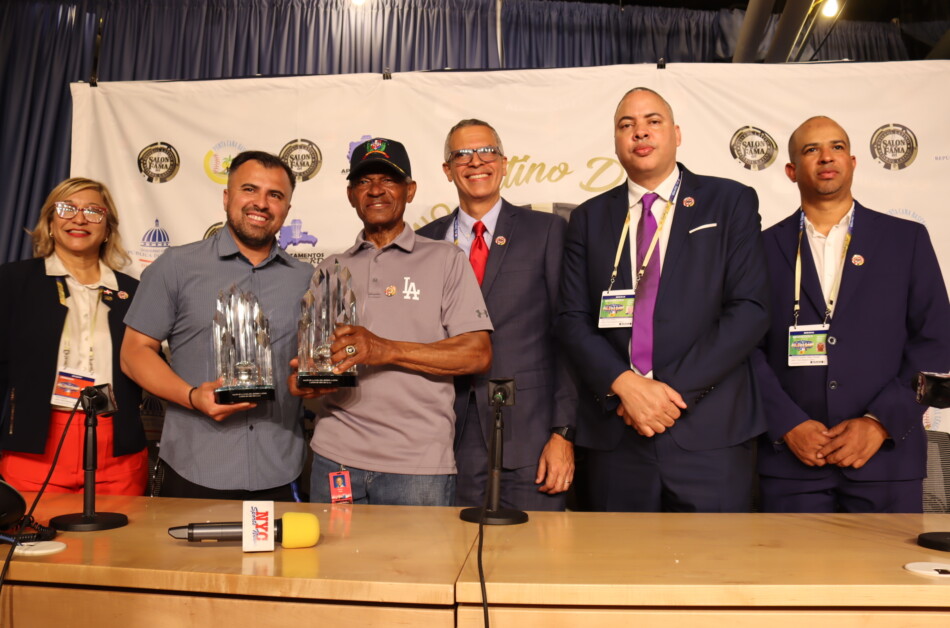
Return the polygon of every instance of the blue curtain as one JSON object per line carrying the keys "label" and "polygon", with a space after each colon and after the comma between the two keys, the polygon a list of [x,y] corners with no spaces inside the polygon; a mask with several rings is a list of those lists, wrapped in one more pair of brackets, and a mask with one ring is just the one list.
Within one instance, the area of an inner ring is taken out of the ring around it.
{"label": "blue curtain", "polygon": [[[830,27],[823,24],[816,26],[814,34],[801,58],[802,61],[814,60],[822,61],[846,59],[862,62],[907,60],[909,56],[901,35],[900,25],[892,23],[862,22],[851,22],[839,21],[829,33]],[[820,44],[821,48],[814,54]]]}
{"label": "blue curtain", "polygon": [[0,262],[31,256],[30,243],[22,228],[34,226],[43,199],[56,183],[69,176],[71,102],[68,83],[89,79],[98,21],[104,19],[99,78],[103,81],[209,79],[255,76],[300,75],[443,69],[487,69],[499,67],[494,0],[369,0],[359,8],[347,0],[3,0],[0,4],[0,176]]}
{"label": "blue curtain", "polygon": [[[614,64],[655,63],[661,58],[669,62],[722,62],[731,60],[744,14],[741,10],[698,11],[672,8],[555,2],[540,0],[505,0],[502,12],[502,34],[504,62],[507,68],[577,67]],[[909,58],[897,26],[887,23],[839,22],[814,60],[890,61]],[[816,26],[814,37],[801,60],[809,60],[817,45],[828,31],[828,26]],[[766,29],[766,37],[759,49],[759,59],[763,59],[770,43],[778,18],[775,14]]]}
{"label": "blue curtain", "polygon": [[305,74],[325,74],[443,69],[447,67],[485,69],[499,66],[494,26],[495,5],[494,0],[367,0],[364,6],[354,6],[350,0],[152,0],[148,1],[102,0],[96,3],[107,17],[101,65],[102,80],[179,79],[200,79]]}
{"label": "blue curtain", "polygon": [[731,53],[724,27],[737,20],[740,24],[744,13],[739,11],[700,11],[671,8],[593,4],[531,0],[506,0],[502,9],[502,35],[505,66],[511,68],[574,67],[617,64],[654,63],[662,58],[669,62],[709,62],[726,59]]}

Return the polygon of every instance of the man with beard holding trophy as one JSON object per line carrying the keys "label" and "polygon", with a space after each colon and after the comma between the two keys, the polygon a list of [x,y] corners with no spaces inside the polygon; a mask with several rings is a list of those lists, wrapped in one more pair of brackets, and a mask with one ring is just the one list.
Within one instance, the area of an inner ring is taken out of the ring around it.
{"label": "man with beard holding trophy", "polygon": [[[258,304],[270,339],[255,336],[259,345],[269,343],[274,382],[285,382],[296,347],[296,311],[312,272],[312,266],[296,260],[278,247],[275,237],[287,217],[295,184],[293,172],[276,156],[260,151],[245,151],[234,158],[229,169],[228,184],[223,197],[228,224],[208,239],[170,249],[143,271],[141,286],[125,320],[127,327],[121,353],[122,371],[148,391],[168,402],[159,455],[164,469],[161,496],[225,499],[294,501],[291,483],[302,473],[305,451],[301,424],[302,404],[283,384],[272,388],[273,401],[220,403],[216,397],[223,387],[211,349],[217,324],[211,320],[219,294],[229,290]],[[167,339],[171,352],[170,364],[161,358],[161,342]]]}

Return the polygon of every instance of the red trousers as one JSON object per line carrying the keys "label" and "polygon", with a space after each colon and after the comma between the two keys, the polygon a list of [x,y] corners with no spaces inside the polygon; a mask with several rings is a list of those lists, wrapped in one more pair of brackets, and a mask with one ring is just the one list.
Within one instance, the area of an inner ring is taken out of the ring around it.
{"label": "red trousers", "polygon": [[[106,495],[144,495],[148,478],[148,457],[147,448],[135,453],[113,457],[113,417],[100,416],[97,420],[97,454],[96,493]],[[3,451],[0,457],[0,473],[7,482],[19,491],[34,492],[40,489],[48,473],[60,439],[66,426],[69,415],[68,411],[51,410],[50,427],[44,454]],[[81,493],[84,486],[83,456],[85,425],[85,415],[79,410],[70,426],[55,470],[46,491]]]}

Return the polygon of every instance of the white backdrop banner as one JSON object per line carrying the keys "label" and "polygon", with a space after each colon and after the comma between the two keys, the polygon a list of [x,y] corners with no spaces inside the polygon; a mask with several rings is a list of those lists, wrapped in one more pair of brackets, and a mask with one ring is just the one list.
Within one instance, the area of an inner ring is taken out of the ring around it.
{"label": "white backdrop banner", "polygon": [[[287,157],[299,178],[290,213],[278,242],[294,256],[314,263],[351,245],[361,226],[345,195],[349,151],[359,140],[381,135],[406,144],[419,190],[405,217],[415,229],[456,206],[455,190],[441,171],[444,134],[459,119],[474,117],[488,121],[499,130],[509,162],[503,193],[509,201],[561,213],[622,181],[624,174],[613,154],[612,115],[621,95],[634,85],[652,87],[670,101],[683,136],[678,159],[695,172],[738,180],[757,189],[764,226],[769,226],[798,208],[798,189],[784,175],[789,134],[808,117],[821,114],[835,118],[849,133],[857,163],[853,194],[867,207],[927,224],[944,271],[950,267],[950,218],[946,209],[950,188],[950,60],[861,64],[773,65],[685,64],[659,69],[650,65],[515,71],[403,73],[388,79],[370,74],[183,82],[130,82],[71,85],[74,105],[71,174],[102,180],[111,188],[120,211],[122,237],[135,261],[134,275],[169,247],[203,238],[225,220],[222,199],[229,159],[244,149],[264,149]],[[950,419],[930,410],[926,421],[943,430]]]}
{"label": "white backdrop banner", "polygon": [[288,221],[279,237],[282,248],[311,263],[351,245],[361,225],[345,197],[349,150],[356,141],[377,135],[405,143],[419,188],[405,218],[415,228],[455,208],[455,190],[440,170],[446,131],[461,118],[480,117],[497,127],[510,162],[503,192],[508,201],[561,212],[621,182],[624,174],[613,154],[612,115],[624,91],[639,84],[657,90],[672,104],[683,138],[678,158],[695,172],[736,179],[757,189],[765,227],[798,208],[797,188],[784,175],[789,134],[805,118],[822,113],[838,120],[850,135],[858,164],[854,184],[855,197],[868,207],[927,224],[945,270],[950,262],[950,218],[945,210],[950,178],[950,61],[921,61],[865,64],[777,65],[684,64],[661,69],[648,65],[518,71],[397,73],[389,80],[370,74],[183,82],[128,82],[73,85],[72,175],[101,179],[110,186],[120,211],[122,237],[136,261],[135,275],[168,246],[195,241],[224,220],[222,197],[229,159],[243,149],[260,149],[288,156],[299,179]]}

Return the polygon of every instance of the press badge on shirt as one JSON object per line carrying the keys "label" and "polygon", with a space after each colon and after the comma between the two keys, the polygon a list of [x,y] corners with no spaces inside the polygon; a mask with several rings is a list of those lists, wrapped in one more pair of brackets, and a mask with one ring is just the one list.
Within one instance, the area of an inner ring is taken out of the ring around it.
{"label": "press badge on shirt", "polygon": [[599,316],[599,328],[612,328],[631,327],[632,323],[635,298],[635,290],[629,288],[628,290],[604,291],[602,295]]}
{"label": "press badge on shirt", "polygon": [[328,473],[328,478],[330,490],[331,503],[335,504],[340,503],[353,503],[353,499],[350,481],[350,474],[348,470]]}
{"label": "press badge on shirt", "polygon": [[57,375],[51,400],[52,405],[72,408],[80,397],[82,390],[87,387],[93,386],[95,381],[93,375],[75,371],[72,372],[60,371]]}
{"label": "press badge on shirt", "polygon": [[789,328],[788,345],[788,366],[822,366],[828,364],[827,345],[827,340],[830,326],[826,324],[816,324],[814,325],[803,325]]}

